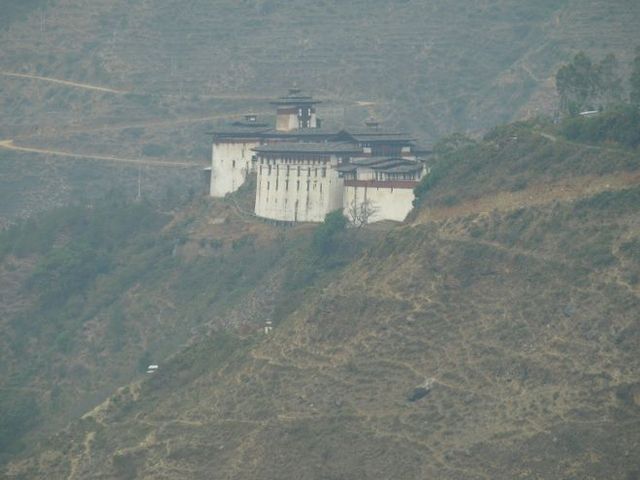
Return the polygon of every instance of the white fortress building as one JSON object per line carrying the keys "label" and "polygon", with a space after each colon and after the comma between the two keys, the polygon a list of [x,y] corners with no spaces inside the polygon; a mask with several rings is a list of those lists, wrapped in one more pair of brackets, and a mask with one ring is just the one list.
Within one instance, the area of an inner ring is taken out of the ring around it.
{"label": "white fortress building", "polygon": [[354,223],[370,223],[383,220],[403,221],[411,210],[414,197],[413,189],[428,172],[425,162],[418,155],[428,153],[417,149],[414,139],[402,133],[383,131],[376,122],[368,122],[365,128],[336,130],[321,130],[315,106],[321,103],[293,88],[288,94],[271,103],[276,106],[276,122],[275,129],[259,121],[255,115],[247,115],[244,119],[212,132],[213,138],[210,186],[210,196],[223,197],[241,187],[250,173],[256,173],[256,190],[255,213],[258,217],[283,223],[304,222],[323,222],[327,213],[340,209]]}

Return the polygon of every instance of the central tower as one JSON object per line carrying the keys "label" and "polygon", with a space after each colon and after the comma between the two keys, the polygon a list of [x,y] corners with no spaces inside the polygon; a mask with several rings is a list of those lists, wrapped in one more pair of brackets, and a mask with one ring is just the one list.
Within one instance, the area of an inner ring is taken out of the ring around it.
{"label": "central tower", "polygon": [[304,95],[300,89],[292,88],[287,95],[279,98],[271,103],[276,106],[277,110],[276,131],[286,132],[299,129],[316,128],[320,127],[316,114],[315,105],[322,102],[316,101],[310,96]]}

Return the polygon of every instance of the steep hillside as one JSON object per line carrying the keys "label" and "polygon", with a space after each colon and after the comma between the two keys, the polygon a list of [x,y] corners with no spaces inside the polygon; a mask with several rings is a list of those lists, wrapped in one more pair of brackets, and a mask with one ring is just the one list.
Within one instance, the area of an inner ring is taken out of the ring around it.
{"label": "steep hillside", "polygon": [[[23,451],[38,438],[60,428],[107,398],[116,388],[142,377],[149,363],[164,363],[170,356],[209,331],[253,332],[262,329],[266,321],[290,311],[293,300],[282,290],[292,288],[303,294],[306,287],[326,283],[328,276],[347,266],[351,255],[379,236],[377,232],[341,233],[350,246],[327,258],[315,260],[313,268],[299,265],[301,256],[314,259],[317,255],[310,245],[311,230],[305,225],[284,231],[255,220],[251,215],[254,191],[249,186],[227,200],[193,199],[176,208],[176,198],[163,199],[175,209],[162,211],[149,202],[127,202],[117,192],[89,206],[76,206],[53,210],[0,233],[0,412],[0,463]],[[331,245],[334,233],[313,241]]]}
{"label": "steep hillside", "polygon": [[230,205],[219,202],[212,205],[199,200],[177,213],[160,212],[150,204],[123,202],[115,195],[90,207],[73,207],[55,210],[0,234],[0,281],[3,285],[0,306],[1,352],[0,403],[4,418],[0,423],[0,452],[19,451],[21,436],[61,427],[70,419],[101,401],[117,387],[139,376],[149,363],[158,362],[185,345],[198,330],[204,331],[215,326],[253,324],[257,305],[234,306],[240,296],[256,296],[258,304],[269,311],[268,288],[262,293],[250,293],[264,276],[272,281],[277,270],[272,268],[282,255],[282,247],[273,245],[276,233],[257,225],[246,225]]}
{"label": "steep hillside", "polygon": [[[211,332],[172,358],[155,375],[122,388],[106,402],[36,448],[40,453],[7,465],[9,478],[236,478],[241,479],[384,478],[508,479],[517,478],[637,478],[640,471],[640,380],[638,373],[640,286],[639,161],[636,153],[600,151],[585,156],[585,147],[550,139],[519,126],[496,131],[475,147],[470,147],[446,176],[426,190],[414,224],[393,229],[372,247],[351,253],[353,264],[332,274],[332,281],[298,293],[301,271],[284,273],[294,301],[278,312],[273,334]],[[551,172],[555,182],[570,181],[581,159],[585,174],[601,180],[621,174],[627,183],[600,184],[600,190],[578,189],[571,196],[519,197],[519,202],[482,211],[442,209],[468,205],[549,182],[545,172]],[[526,178],[525,187],[513,189],[509,164]],[[484,156],[500,144],[510,153]],[[545,157],[554,161],[539,171],[536,166]],[[530,143],[521,151],[513,138]],[[303,257],[293,264],[305,271]],[[455,193],[460,199],[438,202]]]}

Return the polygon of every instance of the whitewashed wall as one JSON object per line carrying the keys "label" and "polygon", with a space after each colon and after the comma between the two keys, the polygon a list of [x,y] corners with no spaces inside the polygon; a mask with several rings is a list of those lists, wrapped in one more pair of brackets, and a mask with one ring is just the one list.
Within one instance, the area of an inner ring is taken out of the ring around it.
{"label": "whitewashed wall", "polygon": [[[298,117],[297,108],[296,111],[292,113],[288,112],[281,113],[277,113],[276,122],[276,129],[279,131],[290,131],[295,130],[299,128],[299,121]],[[309,128],[317,128],[317,116],[315,112],[311,112],[309,123]]]}
{"label": "whitewashed wall", "polygon": [[212,147],[212,163],[210,191],[210,196],[215,197],[223,197],[227,194],[236,191],[244,182],[251,168],[251,159],[253,155],[252,149],[260,144],[256,141],[248,141],[244,142],[236,140],[227,142],[215,142]]}
{"label": "whitewashed wall", "polygon": [[294,130],[298,128],[298,119],[296,114],[286,113],[278,113],[276,121],[276,129],[279,131],[289,131]]}
{"label": "whitewashed wall", "polygon": [[344,215],[351,220],[354,203],[358,209],[366,200],[373,212],[367,222],[372,223],[385,220],[403,221],[406,217],[413,207],[412,203],[415,197],[412,188],[369,187],[361,186],[345,186],[343,206]]}
{"label": "whitewashed wall", "polygon": [[[333,156],[330,163],[308,162],[289,163],[289,175],[287,175],[286,164],[279,160],[271,161],[271,174],[267,163],[257,166],[257,191],[255,209],[256,216],[274,220],[292,222],[323,222],[327,213],[343,207],[343,182],[334,168],[338,160]],[[322,176],[322,168],[326,168],[326,176]],[[296,172],[300,165],[300,177]]]}

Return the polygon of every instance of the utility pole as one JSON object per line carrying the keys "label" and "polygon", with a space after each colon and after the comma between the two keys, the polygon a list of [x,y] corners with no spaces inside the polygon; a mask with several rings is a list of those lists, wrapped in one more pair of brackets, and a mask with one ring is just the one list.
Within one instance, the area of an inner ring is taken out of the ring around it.
{"label": "utility pole", "polygon": [[140,201],[141,199],[141,173],[142,167],[141,164],[138,168],[138,178],[137,183],[138,187],[137,192],[137,198],[136,196],[137,201]]}

